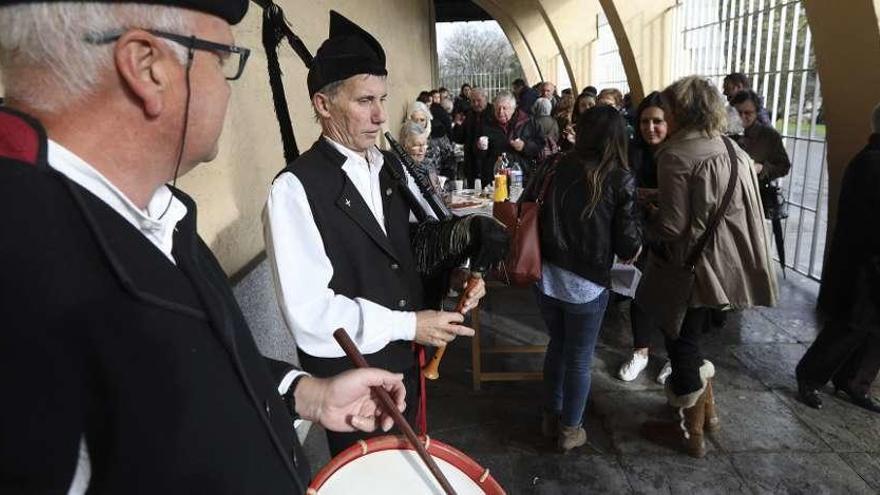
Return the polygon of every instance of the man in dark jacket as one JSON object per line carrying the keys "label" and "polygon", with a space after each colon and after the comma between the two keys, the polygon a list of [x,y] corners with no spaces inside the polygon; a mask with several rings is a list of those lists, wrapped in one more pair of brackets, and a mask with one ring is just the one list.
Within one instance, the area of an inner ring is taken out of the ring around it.
{"label": "man in dark jacket", "polygon": [[[454,142],[464,145],[464,164],[465,174],[469,187],[473,186],[475,179],[480,178],[481,163],[487,158],[488,140],[483,144],[487,145],[481,149],[480,137],[486,136],[486,129],[493,114],[493,108],[488,103],[486,91],[482,88],[477,87],[470,90],[472,105],[471,109],[466,112],[463,121],[457,123],[452,130],[452,137]],[[483,182],[484,187],[490,183]]]}
{"label": "man in dark jacket", "polygon": [[[244,57],[235,56],[231,26],[245,15],[247,0],[202,1],[167,0],[160,6],[92,5],[89,14],[68,2],[44,2],[40,6],[0,0],[0,26],[21,26],[24,36],[5,30],[0,36],[0,53],[8,106],[0,110],[0,197],[4,238],[0,245],[0,365],[0,386],[6,399],[0,410],[0,493],[188,494],[303,493],[311,474],[293,426],[294,413],[336,430],[374,429],[369,385],[386,385],[403,405],[401,377],[379,370],[366,370],[323,381],[261,356],[220,266],[197,232],[195,203],[182,191],[164,184],[215,155],[232,79],[243,69]],[[68,44],[105,29],[107,19],[117,20],[121,35],[93,41],[108,45],[92,85],[78,77],[84,60],[93,61],[97,46]],[[230,59],[222,66],[217,63],[217,50],[230,50]],[[65,83],[74,78],[83,84],[72,89]],[[190,55],[186,65],[175,51]],[[167,33],[175,24],[182,33]]]}
{"label": "man in dark jacket", "polygon": [[872,113],[872,132],[868,144],[852,161],[846,170],[841,187],[837,220],[819,295],[819,307],[827,320],[821,332],[798,364],[796,372],[800,399],[811,407],[821,408],[822,402],[817,390],[830,379],[837,391],[843,391],[854,404],[874,412],[880,412],[880,403],[871,397],[870,389],[880,370],[880,296],[880,230],[876,229],[876,213],[880,208],[880,104]]}
{"label": "man in dark jacket", "polygon": [[439,90],[433,90],[431,94],[432,100],[430,107],[432,117],[431,128],[431,138],[434,139],[442,138],[444,136],[451,137],[452,121],[450,113],[445,110],[442,104],[442,98]]}
{"label": "man in dark jacket", "polygon": [[481,163],[480,176],[484,184],[490,184],[494,177],[494,167],[501,154],[506,152],[509,162],[518,164],[522,169],[527,180],[533,171],[538,157],[544,145],[543,137],[531,117],[518,108],[516,101],[511,93],[502,90],[495,98],[493,104],[493,116],[485,130],[488,138],[488,147],[485,160]]}

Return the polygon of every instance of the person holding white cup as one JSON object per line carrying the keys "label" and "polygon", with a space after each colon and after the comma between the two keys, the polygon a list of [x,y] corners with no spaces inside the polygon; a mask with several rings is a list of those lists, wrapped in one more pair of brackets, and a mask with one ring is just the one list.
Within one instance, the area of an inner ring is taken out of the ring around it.
{"label": "person holding white cup", "polygon": [[486,158],[489,142],[485,129],[493,114],[492,106],[488,104],[488,96],[484,89],[478,87],[471,89],[471,96],[472,108],[466,112],[463,122],[459,125],[454,126],[451,133],[453,141],[464,146],[464,175],[468,186],[474,184],[474,179],[480,177],[480,171]]}
{"label": "person holding white cup", "polygon": [[536,165],[537,158],[544,146],[544,138],[534,121],[529,115],[517,108],[516,98],[508,91],[501,91],[495,98],[493,104],[493,117],[484,129],[484,134],[488,139],[488,146],[481,163],[480,178],[485,185],[493,182],[494,178],[494,169],[497,159],[505,152],[510,162],[518,164],[524,173],[525,184],[528,180]]}

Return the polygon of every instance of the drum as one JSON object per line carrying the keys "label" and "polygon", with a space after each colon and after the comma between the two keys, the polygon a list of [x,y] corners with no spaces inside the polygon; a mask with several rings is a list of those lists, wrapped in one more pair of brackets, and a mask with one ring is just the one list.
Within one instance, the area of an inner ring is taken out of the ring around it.
{"label": "drum", "polygon": [[[444,494],[443,490],[416,452],[403,436],[388,435],[359,441],[332,459],[316,476],[307,490],[307,495],[401,494]],[[424,437],[424,444],[458,495],[504,495],[504,491],[487,470],[458,450],[441,442]]]}

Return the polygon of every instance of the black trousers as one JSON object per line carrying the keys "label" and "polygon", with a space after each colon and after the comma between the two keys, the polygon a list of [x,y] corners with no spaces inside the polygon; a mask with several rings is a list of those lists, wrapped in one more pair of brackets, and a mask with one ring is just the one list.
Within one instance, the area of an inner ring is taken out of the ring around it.
{"label": "black trousers", "polygon": [[880,334],[854,328],[844,321],[832,319],[828,321],[796,367],[797,378],[812,388],[822,388],[830,379],[835,385],[849,387],[854,393],[867,394],[880,371]]}
{"label": "black trousers", "polygon": [[702,388],[702,381],[700,377],[700,368],[703,364],[703,358],[700,346],[700,341],[709,321],[711,308],[689,308],[683,322],[680,335],[675,339],[666,338],[666,349],[671,362],[672,372],[669,378],[671,388],[676,395],[685,395],[696,391]]}
{"label": "black trousers", "polygon": [[652,319],[633,299],[630,304],[630,315],[631,327],[633,335],[633,349],[650,348],[651,337],[651,333],[659,330],[654,324]]}

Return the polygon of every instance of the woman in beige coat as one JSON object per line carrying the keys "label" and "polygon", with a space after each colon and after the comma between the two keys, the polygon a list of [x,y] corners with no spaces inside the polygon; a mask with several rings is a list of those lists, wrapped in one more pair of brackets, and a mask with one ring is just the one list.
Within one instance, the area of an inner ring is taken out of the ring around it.
{"label": "woman in beige coat", "polygon": [[[711,309],[768,306],[775,304],[776,289],[769,254],[758,180],[749,155],[734,145],[738,161],[738,177],[730,204],[696,264],[696,282],[684,323],[678,332],[668,332],[666,346],[672,365],[672,374],[665,384],[670,405],[678,408],[689,455],[704,456],[703,426],[712,431],[719,427],[712,395],[713,364],[702,358],[699,341]],[[652,216],[650,227],[661,241],[663,254],[670,262],[682,265],[705,230],[721,202],[729,183],[732,168],[728,150],[721,136],[726,117],[720,93],[709,81],[695,76],[680,79],[661,92],[670,138],[659,148],[657,158],[658,168],[659,206]]]}

